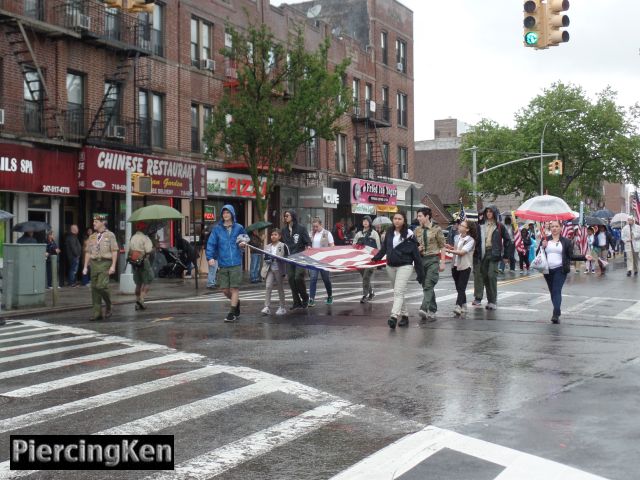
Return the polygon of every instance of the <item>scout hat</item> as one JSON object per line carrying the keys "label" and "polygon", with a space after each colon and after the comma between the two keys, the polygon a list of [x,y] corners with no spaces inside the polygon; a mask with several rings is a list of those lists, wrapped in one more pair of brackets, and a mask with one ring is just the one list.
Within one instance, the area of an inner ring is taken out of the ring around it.
{"label": "scout hat", "polygon": [[103,213],[94,213],[93,216],[93,220],[96,220],[102,222],[107,222],[108,216],[107,214]]}

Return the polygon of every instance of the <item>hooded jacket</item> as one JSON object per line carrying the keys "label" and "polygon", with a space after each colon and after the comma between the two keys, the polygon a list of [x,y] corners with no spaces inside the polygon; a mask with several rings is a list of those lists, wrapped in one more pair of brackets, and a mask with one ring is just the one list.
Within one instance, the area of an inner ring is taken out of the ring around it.
{"label": "hooded jacket", "polygon": [[289,250],[289,254],[292,255],[303,251],[312,244],[311,240],[307,231],[303,226],[298,223],[296,212],[293,210],[285,210],[285,213],[289,213],[292,219],[291,226],[291,231],[288,224],[284,226],[281,231],[282,240],[287,246]]}
{"label": "hooded jacket", "polygon": [[208,261],[214,259],[218,261],[218,265],[222,268],[242,265],[242,257],[243,253],[238,245],[238,237],[244,235],[248,244],[249,239],[242,225],[236,222],[236,215],[235,210],[232,205],[224,205],[221,211],[227,210],[232,214],[233,223],[229,231],[224,225],[224,220],[221,218],[217,225],[212,230],[207,242],[206,253],[206,257]]}
{"label": "hooded jacket", "polygon": [[[480,261],[489,253],[492,260],[497,261],[501,260],[504,256],[504,252],[507,251],[511,244],[511,241],[505,227],[499,220],[499,210],[494,204],[484,209],[483,214],[484,219],[478,230],[478,236],[475,247],[474,258]],[[493,220],[496,224],[496,228],[493,232],[491,242],[491,252],[485,252],[485,241],[487,222],[486,214],[487,210],[491,210],[494,216]]]}

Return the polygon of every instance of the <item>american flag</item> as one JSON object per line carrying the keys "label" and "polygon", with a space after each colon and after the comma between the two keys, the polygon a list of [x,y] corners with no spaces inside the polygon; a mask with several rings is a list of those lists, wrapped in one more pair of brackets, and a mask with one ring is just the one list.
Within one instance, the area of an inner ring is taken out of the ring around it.
{"label": "american flag", "polygon": [[566,238],[571,239],[573,238],[574,234],[574,225],[568,222],[563,225],[563,229],[561,235]]}
{"label": "american flag", "polygon": [[631,198],[631,202],[632,212],[637,222],[640,222],[640,199],[638,195],[638,191],[637,190],[632,194]]}
{"label": "american flag", "polygon": [[460,209],[459,218],[460,222],[464,221],[466,217],[462,200],[462,198],[459,199],[460,203]]}
{"label": "american flag", "polygon": [[579,247],[581,255],[586,255],[588,247],[588,234],[586,226],[581,226],[575,230],[575,244]]}
{"label": "american flag", "polygon": [[518,228],[516,228],[514,240],[514,244],[517,251],[522,254],[526,253],[525,251],[525,247],[522,239],[521,230]]}
{"label": "american flag", "polygon": [[[307,269],[318,270],[322,270],[330,272],[343,272],[354,271],[366,268],[373,268],[386,265],[386,261],[383,260],[371,263],[371,259],[379,251],[371,247],[365,246],[344,245],[346,246],[341,246],[307,249],[302,252],[285,257],[278,257],[278,260],[297,265]],[[251,249],[269,256],[274,257],[262,249],[249,245]]]}

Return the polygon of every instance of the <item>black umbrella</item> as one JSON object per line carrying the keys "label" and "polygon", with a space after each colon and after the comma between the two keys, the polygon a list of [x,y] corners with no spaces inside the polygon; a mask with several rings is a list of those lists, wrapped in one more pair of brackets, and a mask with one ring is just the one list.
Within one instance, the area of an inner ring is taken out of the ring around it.
{"label": "black umbrella", "polygon": [[588,216],[584,218],[584,222],[585,224],[590,226],[597,225],[607,225],[607,223],[605,219],[593,216]]}
{"label": "black umbrella", "polygon": [[13,214],[10,213],[3,210],[0,210],[0,221],[6,221],[12,218],[13,218]]}
{"label": "black umbrella", "polygon": [[51,230],[51,226],[47,223],[38,221],[27,221],[25,222],[19,223],[13,226],[12,231],[17,232],[34,232],[47,231]]}
{"label": "black umbrella", "polygon": [[614,212],[608,209],[602,209],[593,213],[592,216],[600,218],[609,219],[613,217],[614,216]]}

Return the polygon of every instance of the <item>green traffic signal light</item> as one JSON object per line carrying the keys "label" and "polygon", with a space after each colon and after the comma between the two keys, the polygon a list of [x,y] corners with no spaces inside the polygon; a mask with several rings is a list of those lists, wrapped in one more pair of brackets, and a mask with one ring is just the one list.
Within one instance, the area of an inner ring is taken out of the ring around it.
{"label": "green traffic signal light", "polygon": [[538,42],[538,34],[535,32],[527,32],[525,35],[524,39],[526,44],[529,45],[536,45]]}

